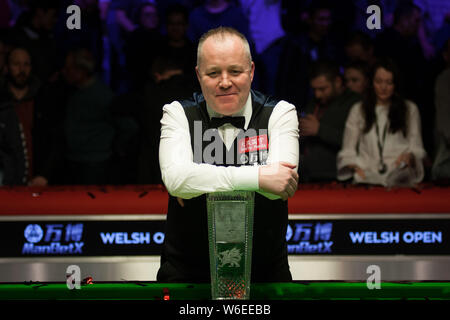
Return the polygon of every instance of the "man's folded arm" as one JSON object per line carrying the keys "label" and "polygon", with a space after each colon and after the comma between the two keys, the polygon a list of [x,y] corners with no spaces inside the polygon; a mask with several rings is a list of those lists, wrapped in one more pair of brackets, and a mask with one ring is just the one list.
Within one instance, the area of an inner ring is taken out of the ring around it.
{"label": "man's folded arm", "polygon": [[[296,165],[298,171],[299,155],[299,136],[297,112],[295,106],[284,101],[280,101],[274,109],[268,123],[269,145],[269,149],[267,162],[268,164],[280,162],[284,162]],[[259,193],[267,198],[272,200],[279,199],[280,196],[260,190]]]}

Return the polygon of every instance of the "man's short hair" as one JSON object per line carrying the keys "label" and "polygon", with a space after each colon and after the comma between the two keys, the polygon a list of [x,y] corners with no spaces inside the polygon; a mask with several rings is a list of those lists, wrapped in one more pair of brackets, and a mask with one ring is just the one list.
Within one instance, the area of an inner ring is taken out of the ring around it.
{"label": "man's short hair", "polygon": [[7,52],[5,59],[5,64],[8,65],[9,65],[11,56],[12,56],[12,53],[17,50],[21,50],[27,53],[30,59],[30,63],[32,64],[32,57],[30,52],[28,48],[21,46],[16,46]]}
{"label": "man's short hair", "polygon": [[364,61],[360,60],[355,60],[357,61],[352,61],[348,63],[345,67],[345,70],[350,69],[354,69],[358,70],[367,78],[369,78],[370,72],[370,68],[368,64]]}
{"label": "man's short hair", "polygon": [[324,76],[331,82],[333,82],[336,78],[341,77],[339,67],[336,63],[329,61],[316,61],[312,66],[310,70],[309,79],[312,80],[320,76]]}
{"label": "man's short hair", "polygon": [[360,31],[356,31],[349,36],[345,44],[346,47],[349,47],[353,45],[360,45],[364,50],[368,50],[374,46],[373,42],[371,38],[368,34],[365,33]]}
{"label": "man's short hair", "polygon": [[329,10],[332,14],[333,12],[333,7],[330,1],[328,0],[317,0],[315,1],[311,1],[311,3],[308,8],[308,13],[310,18],[313,18],[319,11],[324,10]]}
{"label": "man's short hair", "polygon": [[177,3],[169,6],[166,10],[166,19],[168,20],[169,17],[173,14],[182,14],[187,24],[189,20],[189,12],[188,8],[181,4]]}
{"label": "man's short hair", "polygon": [[46,11],[53,9],[58,10],[61,6],[60,2],[57,0],[31,0],[29,4],[29,9],[32,17],[36,12],[39,9]]}
{"label": "man's short hair", "polygon": [[221,27],[223,26],[217,28],[209,30],[209,31],[203,34],[199,40],[197,51],[197,66],[201,65],[200,64],[201,56],[201,52],[203,44],[208,38],[213,37],[219,37],[223,39],[228,36],[235,36],[241,39],[243,43],[245,52],[248,56],[250,66],[252,61],[252,60],[249,42],[244,35],[235,29],[230,27]]}

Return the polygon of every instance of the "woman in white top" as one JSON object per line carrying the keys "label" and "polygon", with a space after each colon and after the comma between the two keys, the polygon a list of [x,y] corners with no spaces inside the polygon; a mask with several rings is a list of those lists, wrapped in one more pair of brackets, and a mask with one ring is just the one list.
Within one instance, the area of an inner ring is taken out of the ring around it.
{"label": "woman in white top", "polygon": [[403,99],[398,93],[398,82],[399,78],[397,69],[391,60],[379,60],[373,68],[370,86],[364,99],[353,106],[347,119],[343,139],[343,144],[337,158],[338,180],[347,180],[352,178],[355,183],[379,184],[384,186],[403,185],[412,185],[421,181],[424,175],[422,160],[426,154],[422,144],[420,115],[417,107],[413,102]]}

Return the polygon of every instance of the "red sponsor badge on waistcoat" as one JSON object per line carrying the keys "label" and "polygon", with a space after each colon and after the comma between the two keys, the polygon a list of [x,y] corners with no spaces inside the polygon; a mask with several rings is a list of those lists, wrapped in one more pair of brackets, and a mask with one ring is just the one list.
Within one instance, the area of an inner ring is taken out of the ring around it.
{"label": "red sponsor badge on waistcoat", "polygon": [[252,137],[247,137],[243,138],[238,141],[238,149],[239,153],[247,153],[262,150],[267,150],[268,148],[268,143],[267,134],[263,134],[265,135],[261,135]]}

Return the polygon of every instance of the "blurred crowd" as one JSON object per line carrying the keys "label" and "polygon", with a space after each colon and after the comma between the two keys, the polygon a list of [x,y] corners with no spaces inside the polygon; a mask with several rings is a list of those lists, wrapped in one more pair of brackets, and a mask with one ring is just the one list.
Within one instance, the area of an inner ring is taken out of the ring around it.
{"label": "blurred crowd", "polygon": [[[125,184],[161,184],[158,156],[160,121],[164,104],[185,98],[200,90],[195,73],[197,42],[205,31],[222,25],[235,28],[249,39],[256,68],[253,89],[293,103],[298,110],[300,135],[299,145],[301,153],[299,171],[302,182],[348,181],[389,185],[401,181],[411,183],[423,181],[446,182],[450,176],[450,0],[345,0],[339,1],[301,0],[0,0],[0,185]],[[369,29],[367,8],[375,3],[381,10],[381,29]],[[67,20],[72,14],[66,11],[73,3],[81,9],[81,29],[68,29]],[[409,178],[397,169],[410,168]]]}

